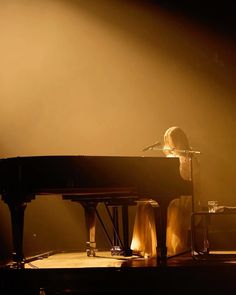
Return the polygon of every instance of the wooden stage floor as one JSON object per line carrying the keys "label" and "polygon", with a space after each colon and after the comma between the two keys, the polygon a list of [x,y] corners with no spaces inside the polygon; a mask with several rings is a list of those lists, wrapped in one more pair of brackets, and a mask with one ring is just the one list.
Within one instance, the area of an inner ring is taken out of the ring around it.
{"label": "wooden stage floor", "polygon": [[96,257],[87,257],[86,252],[70,252],[46,253],[27,259],[24,269],[15,269],[11,264],[3,265],[0,269],[0,294],[5,295],[14,294],[41,295],[72,294],[122,294],[126,293],[133,294],[226,294],[236,294],[236,254],[228,252],[219,253],[210,255],[207,259],[199,258],[193,258],[190,252],[174,257],[169,258],[166,265],[159,265],[155,258],[142,258],[135,256],[128,257],[118,256],[113,256],[108,252],[97,252]]}

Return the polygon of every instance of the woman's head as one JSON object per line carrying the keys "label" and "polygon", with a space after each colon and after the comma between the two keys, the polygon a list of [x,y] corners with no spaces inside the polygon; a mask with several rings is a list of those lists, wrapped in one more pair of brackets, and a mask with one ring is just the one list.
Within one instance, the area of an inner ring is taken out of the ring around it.
{"label": "woman's head", "polygon": [[165,149],[176,150],[190,150],[191,148],[187,137],[183,130],[180,127],[174,126],[167,129],[164,135],[164,147]]}

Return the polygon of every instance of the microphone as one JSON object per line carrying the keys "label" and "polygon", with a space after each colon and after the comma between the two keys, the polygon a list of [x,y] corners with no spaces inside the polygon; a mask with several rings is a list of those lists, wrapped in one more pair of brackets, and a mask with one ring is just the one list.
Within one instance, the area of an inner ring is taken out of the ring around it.
{"label": "microphone", "polygon": [[146,147],[142,149],[143,152],[154,149],[155,148],[160,146],[161,144],[162,143],[158,141],[153,144]]}

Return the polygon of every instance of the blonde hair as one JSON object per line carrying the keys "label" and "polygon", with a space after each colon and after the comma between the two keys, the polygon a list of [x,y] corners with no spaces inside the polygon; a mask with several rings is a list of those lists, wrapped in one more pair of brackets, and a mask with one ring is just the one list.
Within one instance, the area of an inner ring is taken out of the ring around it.
{"label": "blonde hair", "polygon": [[174,126],[167,129],[164,135],[164,144],[166,148],[174,149],[179,150],[191,150],[188,139],[185,133],[180,127]]}

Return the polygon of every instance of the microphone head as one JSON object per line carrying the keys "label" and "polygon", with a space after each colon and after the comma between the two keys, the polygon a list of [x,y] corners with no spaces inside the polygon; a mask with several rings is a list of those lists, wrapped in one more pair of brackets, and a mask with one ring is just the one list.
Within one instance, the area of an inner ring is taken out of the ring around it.
{"label": "microphone head", "polygon": [[160,141],[156,141],[155,143],[144,148],[141,150],[144,151],[151,150],[159,146],[161,146],[161,142]]}

